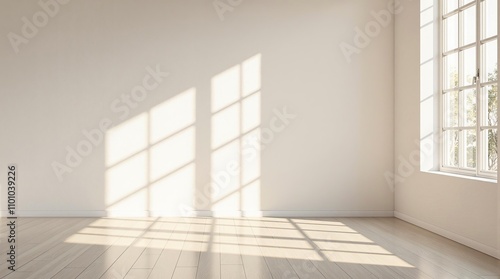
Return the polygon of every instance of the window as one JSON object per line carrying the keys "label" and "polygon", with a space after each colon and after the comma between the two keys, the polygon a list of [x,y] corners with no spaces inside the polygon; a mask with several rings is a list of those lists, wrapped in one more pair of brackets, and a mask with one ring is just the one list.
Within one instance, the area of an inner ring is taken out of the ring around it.
{"label": "window", "polygon": [[441,125],[442,129],[441,142],[441,170],[463,174],[494,178],[496,179],[497,167],[497,100],[498,96],[497,85],[497,0],[441,0],[442,4],[441,31]]}

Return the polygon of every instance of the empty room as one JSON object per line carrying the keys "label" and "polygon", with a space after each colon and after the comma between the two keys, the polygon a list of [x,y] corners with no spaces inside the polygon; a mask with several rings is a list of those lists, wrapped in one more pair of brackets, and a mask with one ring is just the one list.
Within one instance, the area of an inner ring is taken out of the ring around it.
{"label": "empty room", "polygon": [[219,279],[428,279],[435,278],[500,279],[500,190],[498,180],[498,0],[0,0],[0,257],[0,279],[69,279],[128,278]]}

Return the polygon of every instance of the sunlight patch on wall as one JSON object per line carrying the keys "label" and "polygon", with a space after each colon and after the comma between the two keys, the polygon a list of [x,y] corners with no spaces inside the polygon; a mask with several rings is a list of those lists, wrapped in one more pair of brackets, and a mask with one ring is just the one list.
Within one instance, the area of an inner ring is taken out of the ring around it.
{"label": "sunlight patch on wall", "polygon": [[242,197],[241,198],[241,208],[244,212],[245,211],[255,212],[260,210],[260,203],[261,189],[260,180],[255,180],[255,181],[244,186],[241,192]]}
{"label": "sunlight patch on wall", "polygon": [[196,116],[195,105],[195,97],[196,92],[194,88],[192,88],[178,95],[173,97],[165,102],[152,108],[150,112],[151,133],[150,140],[150,144],[154,144],[159,141],[194,124]]}
{"label": "sunlight patch on wall", "polygon": [[[240,176],[239,171],[231,172],[233,173],[226,172],[228,164],[232,165],[231,169],[238,170],[240,169],[240,140],[235,140],[212,152],[211,165],[213,175],[213,179],[217,186],[217,190],[212,192],[212,200],[217,202],[210,208],[214,211],[239,210],[240,200]],[[223,172],[226,175],[222,175]]]}
{"label": "sunlight patch on wall", "polygon": [[211,83],[211,109],[212,113],[211,126],[211,145],[212,149],[211,164],[212,189],[211,194],[211,211],[216,212],[239,212],[252,211],[256,212],[260,210],[260,146],[261,104],[261,55],[258,54],[228,69],[213,77]]}
{"label": "sunlight patch on wall", "polygon": [[212,116],[212,149],[215,149],[239,137],[240,135],[240,104],[236,103],[220,111]]}
{"label": "sunlight patch on wall", "polygon": [[252,95],[247,98],[243,99],[242,104],[242,126],[241,128],[243,133],[247,133],[256,128],[260,126],[261,118],[260,114],[261,112],[260,108],[261,104],[261,99],[260,92],[256,92],[256,93]]}
{"label": "sunlight patch on wall", "polygon": [[193,206],[195,181],[195,139],[196,91],[193,87],[169,99],[107,131],[106,136],[106,155],[105,194],[106,209],[110,212],[115,212],[119,215],[162,215],[176,215],[181,214],[181,206],[188,207]]}
{"label": "sunlight patch on wall", "polygon": [[150,181],[155,181],[164,176],[194,161],[195,155],[195,127],[190,127],[158,143],[150,148],[150,168],[149,177]]}
{"label": "sunlight patch on wall", "polygon": [[245,97],[258,91],[261,89],[261,54],[258,54],[246,60],[242,64],[242,96]]}
{"label": "sunlight patch on wall", "polygon": [[147,191],[145,187],[148,185],[147,152],[143,151],[108,170],[105,175],[105,180],[106,190],[105,192],[107,208],[109,210],[132,211],[144,211],[147,207]]}
{"label": "sunlight patch on wall", "polygon": [[165,212],[172,214],[180,215],[179,208],[183,205],[189,205],[193,203],[195,179],[195,167],[194,163],[192,163],[170,174],[164,178],[152,184],[150,189],[151,203],[151,209],[158,212]]}
{"label": "sunlight patch on wall", "polygon": [[241,66],[237,65],[223,72],[212,78],[211,87],[212,96],[211,101],[211,111],[214,112],[218,111],[227,106],[239,100],[241,94],[240,71],[240,67]]}
{"label": "sunlight patch on wall", "polygon": [[106,142],[105,140],[106,151],[105,155],[106,166],[109,167],[145,149],[148,145],[148,113],[143,113],[126,121],[110,129],[106,133]]}

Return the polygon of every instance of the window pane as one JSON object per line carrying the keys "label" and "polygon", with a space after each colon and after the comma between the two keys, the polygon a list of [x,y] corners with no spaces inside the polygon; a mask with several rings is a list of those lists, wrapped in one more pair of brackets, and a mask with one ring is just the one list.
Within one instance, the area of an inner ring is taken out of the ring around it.
{"label": "window pane", "polygon": [[476,90],[474,89],[469,89],[471,90],[467,90],[463,91],[464,108],[463,115],[463,125],[466,126],[475,126],[476,122],[477,114],[476,98],[477,100],[476,94]]}
{"label": "window pane", "polygon": [[482,53],[481,55],[482,59],[482,69],[481,80],[484,82],[497,80],[497,41],[495,40],[482,45]]}
{"label": "window pane", "polygon": [[445,143],[444,148],[444,162],[443,162],[445,166],[458,167],[458,152],[459,148],[458,139],[458,131],[449,130],[444,132],[444,137]]}
{"label": "window pane", "polygon": [[483,169],[486,170],[493,171],[497,171],[497,129],[488,129],[483,131],[483,142],[486,141],[485,145],[486,149],[483,149],[484,157],[483,164]]}
{"label": "window pane", "polygon": [[473,47],[460,52],[460,54],[463,60],[461,71],[460,85],[463,86],[472,85],[473,83],[473,79],[476,74],[476,47]]}
{"label": "window pane", "polygon": [[458,54],[456,53],[452,53],[454,54],[449,55],[444,58],[444,79],[443,89],[457,88],[458,84]]}
{"label": "window pane", "polygon": [[482,19],[482,39],[488,38],[497,35],[497,1],[499,0],[486,0],[481,3],[481,5],[482,15],[484,19],[483,21]]}
{"label": "window pane", "polygon": [[443,95],[444,111],[444,126],[447,127],[457,127],[458,125],[458,113],[459,101],[458,92],[456,91],[451,91],[453,92],[448,92]]}
{"label": "window pane", "polygon": [[470,168],[475,168],[476,166],[476,142],[477,140],[476,135],[476,131],[474,130],[467,130],[463,131],[465,139],[466,139],[465,152],[465,167]]}
{"label": "window pane", "polygon": [[445,14],[454,10],[458,8],[458,0],[444,0],[444,8],[443,6],[444,12]]}
{"label": "window pane", "polygon": [[476,1],[474,0],[463,0],[462,6],[463,6],[471,2]]}
{"label": "window pane", "polygon": [[461,31],[462,37],[462,44],[460,45],[466,45],[472,43],[476,41],[476,7],[475,5],[471,7],[462,12],[461,13],[463,17],[463,27]]}
{"label": "window pane", "polygon": [[[442,92],[441,116],[443,129],[441,142],[442,148],[442,163],[444,167],[452,168],[469,173],[474,170],[479,169],[485,172],[497,172],[497,155],[498,93],[497,76],[497,67],[498,45],[496,37],[498,33],[498,0],[441,0],[443,15],[447,16],[442,21],[441,33],[442,51],[448,55],[442,55],[441,84]],[[480,69],[480,78],[475,85],[474,81]]]}
{"label": "window pane", "polygon": [[[483,100],[487,100],[487,102],[483,101],[482,109],[484,114],[483,113],[484,118],[483,119],[483,125],[490,126],[496,126],[498,120],[497,115],[497,97],[498,99],[497,85],[493,85],[491,86],[487,86],[482,88],[483,94]],[[485,107],[487,104],[487,108]]]}
{"label": "window pane", "polygon": [[444,29],[446,33],[446,37],[444,39],[444,43],[445,47],[444,50],[446,51],[454,49],[458,47],[458,14],[456,14],[444,20]]}

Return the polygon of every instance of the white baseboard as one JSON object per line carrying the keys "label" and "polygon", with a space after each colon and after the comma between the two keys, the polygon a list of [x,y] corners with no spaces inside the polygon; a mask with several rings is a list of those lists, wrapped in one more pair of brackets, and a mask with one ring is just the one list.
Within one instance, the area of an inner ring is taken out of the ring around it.
{"label": "white baseboard", "polygon": [[[15,212],[17,217],[106,217],[106,211],[80,210],[70,210],[66,211],[62,210],[19,210]],[[3,210],[0,213],[0,217],[7,217],[7,211]]]}
{"label": "white baseboard", "polygon": [[393,217],[393,211],[391,210],[384,211],[380,210],[345,210],[335,210],[315,211],[317,210],[309,211],[288,211],[262,211],[262,216],[267,217]]}
{"label": "white baseboard", "polygon": [[426,222],[415,218],[400,212],[394,211],[394,217],[415,225],[447,238],[464,245],[496,258],[500,259],[500,254],[498,250],[493,247],[484,244],[463,236],[439,227]]}
{"label": "white baseboard", "polygon": [[[368,210],[356,211],[348,210],[344,211],[330,210],[318,211],[314,210],[310,211],[290,211],[286,210],[274,211],[211,211],[207,210],[186,212],[181,214],[177,212],[151,211],[109,211],[104,210],[100,211],[70,210],[69,211],[63,210],[42,210],[38,211],[32,210],[20,210],[16,212],[18,217],[197,217],[195,216],[204,217],[394,217],[393,211],[382,211],[376,210],[372,211]],[[0,211],[0,217],[7,217],[7,211]]]}
{"label": "white baseboard", "polygon": [[332,211],[328,210],[322,211],[315,211],[317,210],[310,211],[306,210],[304,211],[300,211],[280,210],[276,211],[271,211],[198,211],[192,212],[191,216],[216,217],[286,217],[301,217],[305,218],[309,217],[313,218],[314,217],[393,217],[393,211]]}

